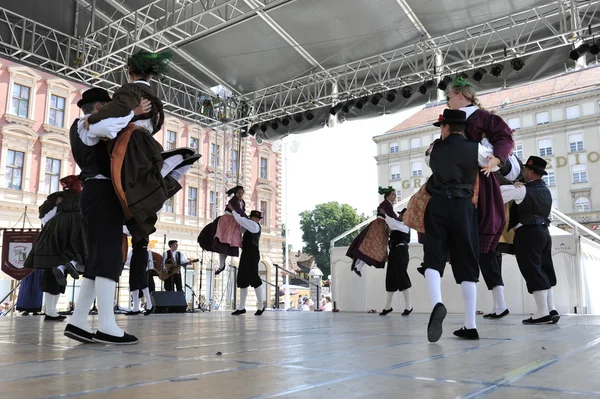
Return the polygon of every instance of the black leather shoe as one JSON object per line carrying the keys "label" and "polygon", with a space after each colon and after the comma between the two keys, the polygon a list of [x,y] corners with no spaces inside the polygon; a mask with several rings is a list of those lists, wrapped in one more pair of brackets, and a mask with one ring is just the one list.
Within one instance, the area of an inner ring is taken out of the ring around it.
{"label": "black leather shoe", "polygon": [[441,303],[437,303],[434,308],[430,316],[427,331],[427,335],[429,342],[436,342],[440,339],[443,332],[442,325],[443,321],[447,314],[447,310],[445,306]]}
{"label": "black leather shoe", "polygon": [[262,309],[258,309],[255,313],[255,316],[260,316],[264,313],[265,309],[264,306]]}
{"label": "black leather shoe", "polygon": [[547,315],[539,318],[534,319],[531,317],[528,319],[522,321],[523,324],[529,325],[550,324],[552,323],[552,317],[551,315]]}
{"label": "black leather shoe", "polygon": [[556,310],[552,310],[550,313],[552,324],[557,324],[560,319],[561,316],[560,315]]}
{"label": "black leather shoe", "polygon": [[464,327],[460,329],[455,331],[454,332],[453,334],[457,337],[464,339],[471,340],[477,340],[480,338],[479,337],[477,329],[466,329],[466,327]]}
{"label": "black leather shoe", "polygon": [[379,313],[380,316],[384,316],[392,312],[393,310],[394,309],[390,307],[390,309],[383,309],[381,313]]}
{"label": "black leather shoe", "polygon": [[360,277],[362,277],[362,275],[360,271],[359,271],[355,268],[352,270]]}
{"label": "black leather shoe", "polygon": [[225,270],[225,266],[221,268],[220,268],[215,272],[215,276],[218,275]]}
{"label": "black leather shoe", "polygon": [[46,315],[44,319],[44,321],[64,321],[66,318],[66,316],[62,315],[56,316],[52,316]]}
{"label": "black leather shoe", "polygon": [[148,309],[145,310],[144,315],[144,316],[148,316],[154,313],[155,309],[154,305],[152,308]]}
{"label": "black leather shoe", "polygon": [[245,309],[239,310],[239,309],[231,313],[233,315],[241,315],[246,313],[246,310]]}
{"label": "black leather shoe", "polygon": [[484,314],[483,317],[484,318],[488,319],[493,318],[497,317],[496,316],[496,313],[487,313],[489,314]]}
{"label": "black leather shoe", "polygon": [[68,324],[65,329],[64,334],[66,336],[79,342],[86,343],[92,343],[94,342],[93,338],[94,334],[81,329],[71,324]]}
{"label": "black leather shoe", "polygon": [[97,331],[93,337],[93,341],[99,343],[119,345],[125,345],[136,344],[140,341],[134,336],[126,333],[121,337],[114,336]]}
{"label": "black leather shoe", "polygon": [[66,273],[72,277],[74,279],[79,279],[79,274],[75,267],[69,262],[64,265],[65,270],[65,274]]}
{"label": "black leather shoe", "polygon": [[65,287],[67,284],[66,276],[64,275],[62,271],[55,267],[51,269],[52,271],[53,276],[55,277],[56,281],[60,286]]}
{"label": "black leather shoe", "polygon": [[403,316],[407,316],[411,314],[413,310],[413,308],[409,309],[411,310],[405,309],[401,315]]}
{"label": "black leather shoe", "polygon": [[502,318],[506,316],[510,313],[508,309],[507,309],[500,314],[498,314],[494,313],[489,315],[489,319],[498,319]]}

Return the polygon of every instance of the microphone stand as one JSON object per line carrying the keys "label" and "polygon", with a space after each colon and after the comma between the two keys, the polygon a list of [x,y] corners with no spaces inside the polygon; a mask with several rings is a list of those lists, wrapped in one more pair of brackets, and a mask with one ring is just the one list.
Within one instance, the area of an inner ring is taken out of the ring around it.
{"label": "microphone stand", "polygon": [[[195,303],[196,299],[196,294],[192,288],[186,282],[185,287],[191,291],[192,297],[192,304],[196,304]],[[192,305],[191,309],[187,309],[187,313],[196,313],[197,311],[194,306],[195,305]],[[203,311],[205,310],[200,309]]]}

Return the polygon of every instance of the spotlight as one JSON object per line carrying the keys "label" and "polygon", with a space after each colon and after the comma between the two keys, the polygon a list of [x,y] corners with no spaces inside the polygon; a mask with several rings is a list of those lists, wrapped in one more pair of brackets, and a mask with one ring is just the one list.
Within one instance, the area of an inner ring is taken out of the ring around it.
{"label": "spotlight", "polygon": [[279,126],[280,120],[281,119],[277,118],[271,121],[271,127],[273,130],[277,130]]}
{"label": "spotlight", "polygon": [[435,83],[433,80],[429,80],[419,87],[419,92],[424,95],[429,91],[435,87],[436,87]]}
{"label": "spotlight", "polygon": [[501,76],[502,75],[504,70],[504,66],[501,64],[496,64],[491,67],[491,72],[492,76],[497,77]]}
{"label": "spotlight", "polygon": [[395,100],[398,93],[397,90],[393,89],[389,91],[388,92],[386,96],[387,101],[391,103],[392,102]]}
{"label": "spotlight", "polygon": [[401,95],[406,99],[410,98],[412,94],[412,88],[409,86],[405,86],[401,91]]}
{"label": "spotlight", "polygon": [[309,122],[310,121],[314,119],[314,113],[310,110],[306,112],[306,118]]}
{"label": "spotlight", "polygon": [[572,60],[576,61],[587,52],[590,48],[589,44],[588,44],[584,42],[584,43],[580,45],[580,46],[573,50],[569,53],[569,58]]}
{"label": "spotlight", "polygon": [[478,68],[473,75],[473,79],[478,82],[482,80],[485,75],[487,74],[487,70],[483,68]]}
{"label": "spotlight", "polygon": [[294,115],[294,121],[299,124],[303,121],[303,115],[301,113]]}
{"label": "spotlight", "polygon": [[248,128],[249,127],[245,126],[240,129],[240,138],[241,136],[243,138],[248,137]]}
{"label": "spotlight", "polygon": [[331,108],[330,110],[330,114],[333,116],[335,116],[342,108],[342,104],[338,103],[338,104]]}
{"label": "spotlight", "polygon": [[267,125],[263,123],[260,127],[260,129],[264,134],[268,129]]}
{"label": "spotlight", "polygon": [[383,97],[384,96],[380,93],[375,93],[377,94],[374,94],[371,100],[371,103],[376,106],[377,105],[378,105],[381,100]]}
{"label": "spotlight", "polygon": [[458,77],[456,78],[460,77],[466,80],[469,79],[469,75],[467,73],[463,72],[462,72],[456,76]]}
{"label": "spotlight", "polygon": [[525,64],[520,58],[516,58],[512,60],[511,61],[511,67],[516,71],[520,71],[525,65]]}
{"label": "spotlight", "polygon": [[343,105],[342,110],[345,113],[349,113],[351,108],[355,105],[355,104],[354,100],[350,100]]}
{"label": "spotlight", "polygon": [[281,122],[283,126],[287,127],[290,124],[291,120],[290,116],[288,115],[283,118]]}
{"label": "spotlight", "polygon": [[258,125],[254,125],[250,127],[249,133],[250,135],[255,136],[259,128],[259,126]]}
{"label": "spotlight", "polygon": [[600,40],[598,40],[590,46],[589,53],[593,55],[596,55],[600,53]]}
{"label": "spotlight", "polygon": [[437,88],[440,90],[445,91],[452,82],[454,80],[449,76],[447,76],[443,78],[443,80],[438,83]]}
{"label": "spotlight", "polygon": [[366,103],[367,103],[369,97],[365,96],[361,98],[356,102],[356,103],[355,107],[360,110],[361,110]]}

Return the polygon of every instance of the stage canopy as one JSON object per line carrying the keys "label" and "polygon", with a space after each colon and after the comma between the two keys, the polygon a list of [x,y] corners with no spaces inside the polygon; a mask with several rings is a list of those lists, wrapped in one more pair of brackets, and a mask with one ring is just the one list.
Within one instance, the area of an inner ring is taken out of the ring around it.
{"label": "stage canopy", "polygon": [[435,87],[441,79],[466,73],[480,91],[516,85],[556,75],[574,66],[568,52],[583,44],[590,47],[579,56],[595,63],[600,23],[599,0],[580,1],[532,0],[506,1],[466,0],[122,0],[4,1],[0,9],[0,55],[37,66],[76,81],[113,90],[125,82],[124,65],[128,55],[140,49],[172,50],[175,55],[173,68],[168,77],[154,84],[168,111],[204,126],[216,128],[225,125],[271,139],[295,132],[311,130],[325,123],[332,108],[338,119],[371,117],[438,99],[438,92]]}

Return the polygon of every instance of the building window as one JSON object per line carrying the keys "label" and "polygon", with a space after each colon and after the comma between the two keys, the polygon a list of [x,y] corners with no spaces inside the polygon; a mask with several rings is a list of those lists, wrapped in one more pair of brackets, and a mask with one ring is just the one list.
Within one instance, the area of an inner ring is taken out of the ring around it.
{"label": "building window", "polygon": [[573,135],[569,135],[569,151],[572,152],[577,152],[584,151],[583,134],[571,134]]}
{"label": "building window", "polygon": [[390,167],[390,179],[393,180],[398,180],[401,178],[400,175],[400,165],[395,165]]}
{"label": "building window", "polygon": [[514,155],[520,160],[523,161],[523,145],[521,144],[517,144],[515,147],[514,151]]}
{"label": "building window", "polygon": [[219,160],[220,146],[216,144],[212,143],[211,142],[210,157],[210,165],[213,167],[218,167],[219,165]]}
{"label": "building window", "polygon": [[19,151],[7,150],[6,177],[6,188],[16,190],[21,190],[22,188],[23,167],[24,163],[24,153]]}
{"label": "building window", "polygon": [[191,216],[197,216],[197,188],[193,187],[188,187],[188,201],[187,199],[188,205],[188,215]]}
{"label": "building window", "polygon": [[582,183],[587,182],[587,176],[586,165],[573,165],[572,170],[572,179],[573,183]]}
{"label": "building window", "polygon": [[518,118],[512,118],[508,119],[507,123],[510,128],[516,130],[520,128],[521,126],[521,119],[517,117]]}
{"label": "building window", "polygon": [[173,213],[174,203],[174,202],[173,198],[170,198],[165,201],[163,209],[165,213]]}
{"label": "building window", "polygon": [[58,191],[59,185],[61,164],[61,160],[50,158],[46,158],[46,163],[45,178],[44,182],[45,186],[45,193],[50,194]]}
{"label": "building window", "polygon": [[553,154],[552,145],[552,139],[543,139],[538,141],[539,155],[541,157],[550,156]]}
{"label": "building window", "polygon": [[575,212],[579,213],[584,212],[590,212],[591,210],[591,203],[589,199],[585,197],[581,197],[576,200],[575,205]]}
{"label": "building window", "polygon": [[260,173],[259,177],[262,179],[267,179],[267,164],[268,166],[267,159],[262,157],[260,159]]}
{"label": "building window", "polygon": [[62,128],[64,126],[65,104],[65,98],[54,95],[51,95],[50,101],[49,118],[48,122],[50,125]]}
{"label": "building window", "polygon": [[232,150],[231,157],[232,155],[232,171],[234,174],[238,174],[239,154],[237,150]]}
{"label": "building window", "polygon": [[209,211],[210,213],[210,217],[212,218],[216,216],[216,206],[219,200],[219,196],[217,192],[211,191],[209,195],[209,201],[210,207]]}
{"label": "building window", "polygon": [[167,152],[176,148],[176,132],[171,131],[167,130],[166,147]]}
{"label": "building window", "polygon": [[432,143],[441,138],[439,133],[436,133],[432,135],[432,139],[431,143]]}
{"label": "building window", "polygon": [[399,146],[397,142],[395,143],[391,143],[390,146],[390,153],[395,153],[399,152]]}
{"label": "building window", "polygon": [[413,177],[417,176],[421,176],[423,175],[421,163],[420,161],[416,161],[411,163],[411,167],[412,175]]}
{"label": "building window", "polygon": [[412,138],[410,142],[411,148],[412,149],[417,149],[421,147],[421,139],[419,138]]}
{"label": "building window", "polygon": [[194,137],[190,138],[189,146],[197,152],[198,152],[199,148],[199,140],[196,138],[192,138]]}
{"label": "building window", "polygon": [[536,113],[536,121],[537,125],[541,125],[548,124],[550,120],[548,112],[543,112],[539,113]]}
{"label": "building window", "polygon": [[22,118],[28,118],[28,112],[30,93],[30,88],[16,83],[13,84],[12,101],[12,112],[13,114]]}
{"label": "building window", "polygon": [[260,224],[263,225],[267,224],[267,214],[268,206],[267,201],[260,201],[260,211],[262,215],[263,218],[261,219]]}
{"label": "building window", "polygon": [[580,116],[580,109],[579,105],[574,105],[576,106],[571,106],[566,108],[566,119],[572,119],[579,118]]}
{"label": "building window", "polygon": [[555,175],[554,171],[547,171],[548,174],[542,177],[543,181],[545,182],[547,186],[554,186],[556,185],[555,180]]}

